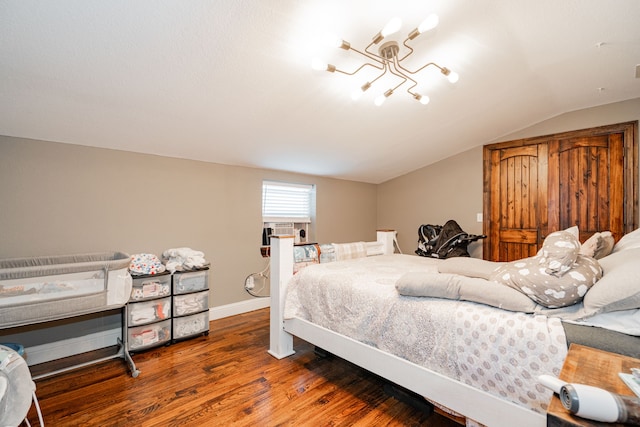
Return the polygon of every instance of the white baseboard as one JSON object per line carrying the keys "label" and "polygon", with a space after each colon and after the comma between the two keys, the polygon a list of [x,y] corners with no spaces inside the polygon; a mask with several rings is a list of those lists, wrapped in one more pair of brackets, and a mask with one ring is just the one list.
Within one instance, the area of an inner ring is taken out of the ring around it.
{"label": "white baseboard", "polygon": [[[29,366],[47,362],[74,355],[107,347],[117,344],[119,338],[121,338],[121,329],[117,328],[83,336],[25,348],[27,362]],[[260,309],[265,308],[270,306],[270,298],[256,298],[222,306],[213,307],[209,309],[210,320],[215,320]]]}
{"label": "white baseboard", "polygon": [[270,306],[270,298],[254,298],[250,300],[246,300],[236,303],[210,308],[209,312],[210,314],[210,320],[215,320],[260,309],[265,308]]}

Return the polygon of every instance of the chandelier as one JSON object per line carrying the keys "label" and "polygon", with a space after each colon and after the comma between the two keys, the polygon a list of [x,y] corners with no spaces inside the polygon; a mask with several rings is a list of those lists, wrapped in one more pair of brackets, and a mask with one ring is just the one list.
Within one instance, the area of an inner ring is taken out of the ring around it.
{"label": "chandelier", "polygon": [[369,60],[352,72],[340,70],[334,64],[328,64],[317,58],[312,61],[312,67],[317,70],[322,70],[330,72],[337,72],[347,75],[355,75],[365,67],[373,67],[381,71],[379,75],[364,84],[351,95],[354,100],[365,92],[379,79],[386,75],[394,75],[401,80],[396,86],[387,90],[375,99],[375,105],[379,106],[398,89],[406,83],[410,83],[406,90],[415,100],[425,105],[429,103],[429,97],[424,94],[419,94],[414,90],[418,84],[415,75],[424,69],[430,66],[436,67],[452,83],[458,82],[458,74],[433,62],[429,62],[413,71],[402,65],[403,61],[415,51],[406,43],[413,40],[421,34],[434,28],[438,25],[439,19],[437,15],[431,14],[416,28],[410,32],[402,44],[409,51],[399,59],[400,46],[397,41],[387,41],[379,46],[377,53],[371,51],[372,47],[381,43],[386,37],[399,31],[402,24],[401,18],[396,17],[390,20],[379,33],[374,36],[372,42],[362,51],[352,47],[350,43],[341,39],[335,40],[335,45],[341,49],[354,51]]}

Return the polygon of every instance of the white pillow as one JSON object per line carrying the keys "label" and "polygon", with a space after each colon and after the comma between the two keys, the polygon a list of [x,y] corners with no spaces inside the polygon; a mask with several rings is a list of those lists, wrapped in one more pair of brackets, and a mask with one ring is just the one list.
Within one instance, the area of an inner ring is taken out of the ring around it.
{"label": "white pillow", "polygon": [[631,309],[612,312],[601,313],[585,319],[575,320],[568,319],[569,322],[581,325],[592,326],[608,329],[626,334],[640,337],[640,309]]}
{"label": "white pillow", "polygon": [[592,314],[640,308],[640,247],[619,251],[603,258],[599,262],[604,272],[603,277],[593,285],[586,294],[583,301],[586,312]]}
{"label": "white pillow", "polygon": [[620,252],[621,251],[636,248],[640,248],[640,228],[639,228],[623,236],[614,246],[612,253]]}

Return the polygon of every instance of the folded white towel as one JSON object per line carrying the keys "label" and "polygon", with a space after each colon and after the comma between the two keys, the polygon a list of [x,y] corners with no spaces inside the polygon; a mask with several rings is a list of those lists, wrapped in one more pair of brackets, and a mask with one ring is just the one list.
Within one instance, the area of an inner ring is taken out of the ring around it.
{"label": "folded white towel", "polygon": [[173,273],[177,271],[200,269],[209,266],[209,262],[205,258],[203,252],[191,249],[191,248],[184,247],[182,248],[175,248],[164,251],[162,255],[167,270]]}

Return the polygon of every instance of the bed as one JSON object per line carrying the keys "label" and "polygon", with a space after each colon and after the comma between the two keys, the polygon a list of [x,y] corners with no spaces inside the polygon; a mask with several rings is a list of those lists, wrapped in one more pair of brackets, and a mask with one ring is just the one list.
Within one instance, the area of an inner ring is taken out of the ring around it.
{"label": "bed", "polygon": [[[443,293],[440,297],[400,295],[397,284],[409,273],[431,278],[457,279],[460,275],[440,272],[449,261],[393,253],[393,231],[378,231],[376,243],[381,250],[344,261],[307,266],[295,274],[293,238],[278,237],[271,240],[271,336],[269,353],[278,359],[293,354],[293,336],[298,337],[421,395],[444,410],[465,416],[469,425],[499,426],[513,424],[509,420],[518,419],[521,426],[542,426],[546,424],[545,410],[552,392],[538,383],[537,376],[543,374],[559,375],[569,343],[575,342],[638,357],[640,352],[640,297],[637,260],[640,255],[640,244],[625,242],[611,260],[601,259],[608,282],[623,283],[622,290],[613,293],[604,279],[597,280],[606,286],[605,291],[594,285],[589,289],[598,299],[584,297],[586,301],[559,309],[540,308],[534,303],[531,310],[517,311],[482,301],[487,293],[474,293],[450,281],[442,286]],[[525,303],[516,299],[507,304]],[[463,262],[474,262],[467,257]]]}

